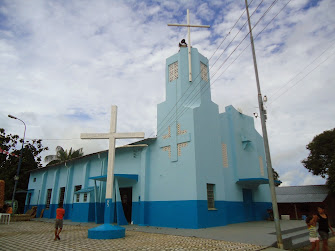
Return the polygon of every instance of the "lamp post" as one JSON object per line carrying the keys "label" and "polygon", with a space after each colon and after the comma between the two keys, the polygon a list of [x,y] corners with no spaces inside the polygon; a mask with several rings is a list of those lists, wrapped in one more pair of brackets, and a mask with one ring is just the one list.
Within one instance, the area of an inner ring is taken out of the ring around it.
{"label": "lamp post", "polygon": [[17,168],[17,172],[15,176],[14,177],[15,182],[14,187],[12,198],[12,207],[14,211],[14,206],[13,208],[15,196],[17,184],[19,179],[19,174],[22,162],[23,149],[24,145],[26,129],[26,124],[20,119],[14,116],[10,115],[7,116],[10,118],[15,119],[21,121],[24,125],[24,135],[21,149],[20,154],[18,167]]}

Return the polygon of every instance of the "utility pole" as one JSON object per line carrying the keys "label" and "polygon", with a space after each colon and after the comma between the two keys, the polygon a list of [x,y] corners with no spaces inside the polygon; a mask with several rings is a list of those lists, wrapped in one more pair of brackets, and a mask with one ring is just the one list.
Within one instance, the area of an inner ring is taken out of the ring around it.
{"label": "utility pole", "polygon": [[250,35],[251,45],[254,65],[258,94],[258,99],[260,115],[265,150],[267,167],[269,183],[271,193],[274,218],[275,225],[277,238],[277,244],[278,248],[283,249],[283,244],[279,219],[279,215],[277,202],[275,190],[274,180],[272,166],[270,153],[267,133],[266,124],[266,112],[264,108],[261,92],[258,73],[256,57],[253,38],[252,34],[252,30],[251,26],[247,0],[245,0],[247,16],[248,20]]}

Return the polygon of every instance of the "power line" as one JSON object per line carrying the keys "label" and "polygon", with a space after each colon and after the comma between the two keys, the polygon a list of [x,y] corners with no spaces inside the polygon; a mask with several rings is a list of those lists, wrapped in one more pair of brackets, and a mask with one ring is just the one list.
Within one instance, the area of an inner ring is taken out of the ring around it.
{"label": "power line", "polygon": [[[179,101],[184,97],[188,90],[191,86],[191,84],[184,93],[179,99],[173,107],[167,114],[161,123],[160,128],[157,128],[157,134],[163,129],[165,129],[166,125],[169,125],[170,121],[175,121],[173,117],[174,117],[174,113],[171,113],[174,109],[176,106],[176,113],[178,112],[178,108],[177,106]],[[192,85],[193,86],[193,90],[190,92],[181,105],[185,103],[190,96],[202,82],[202,80],[201,80],[196,84]],[[233,39],[224,50],[224,51],[229,47],[232,42],[236,37],[239,32],[243,29],[247,22],[248,21],[246,21],[243,26],[239,29],[239,31],[235,36]],[[237,22],[235,22],[234,26],[231,28],[228,34],[229,34],[236,25],[239,20],[242,16],[243,15],[241,15]],[[251,16],[255,13],[260,6],[260,4],[264,1],[262,0],[261,2],[254,11]],[[210,68],[211,69],[222,55],[224,54],[222,52],[221,54],[215,62]],[[199,73],[195,79],[194,82],[196,81],[202,72],[199,72]],[[171,116],[165,123],[164,121],[171,115]],[[279,0],[275,0],[274,2],[278,1]],[[263,15],[261,18],[262,18],[265,16]],[[192,100],[192,97],[189,99]],[[180,109],[184,109],[186,108],[182,108]],[[212,56],[215,54],[216,53],[214,53]],[[244,10],[243,14],[245,12]],[[197,95],[198,94],[194,95],[197,96]],[[250,3],[249,6],[251,3],[250,1]],[[225,37],[224,40],[226,39]],[[220,45],[221,46],[222,42]]]}
{"label": "power line", "polygon": [[[247,21],[245,21],[245,22],[239,30],[235,35],[234,37],[229,43],[217,59],[210,68],[211,69],[216,63],[226,50],[235,39],[237,36],[246,25],[247,23]],[[252,16],[257,10],[263,2],[263,0],[262,0],[251,15]],[[241,17],[242,17],[245,12],[245,10],[241,15],[238,20],[238,22]],[[235,26],[237,21],[231,29],[229,33],[229,35],[231,31]],[[248,6],[252,3],[250,1],[250,4]],[[221,47],[221,44],[220,45]]]}
{"label": "power line", "polygon": [[[276,3],[279,0],[274,0],[270,6],[258,21],[258,22],[254,25],[253,30],[260,21]],[[244,13],[246,11],[244,11],[237,21],[236,21],[234,25],[216,50],[213,54],[210,59],[211,59],[216,52],[230,33],[231,31],[236,25]],[[265,27],[262,31],[257,34],[256,39],[274,19],[287,5],[291,0],[284,5],[284,6],[276,15]],[[66,139],[41,139],[44,140],[51,140],[49,141],[56,140],[62,141],[69,140],[82,140],[79,138],[70,138]],[[180,118],[184,113],[187,109],[189,107],[183,107],[181,113],[177,119],[176,117],[176,120]],[[248,44],[248,45],[231,64],[227,67],[224,72],[228,69],[230,65],[235,62],[236,60],[244,51],[250,44]],[[199,93],[199,91],[195,95],[194,94],[193,101],[195,97],[199,95],[206,85],[201,88]],[[220,78],[223,73],[210,85],[204,90],[206,90],[211,86]],[[260,5],[260,3],[252,14],[253,15],[256,11]],[[235,48],[233,52],[235,52],[238,47],[239,47],[241,43],[239,43],[239,45]],[[177,101],[176,106],[177,104],[185,94]],[[157,136],[160,130],[157,127]],[[218,69],[222,68],[223,64],[222,63]],[[246,36],[242,41],[243,42],[248,35],[249,33]],[[203,81],[202,80],[197,83],[199,84]],[[212,67],[210,68],[212,68],[217,61],[212,65]],[[228,58],[233,54],[234,53],[231,53]],[[163,120],[168,117],[168,115],[163,119]],[[252,2],[252,0],[249,4],[249,6]],[[263,0],[260,2],[262,3],[264,1]],[[245,26],[243,25],[241,29],[240,30]],[[201,74],[199,73],[197,77]],[[170,112],[174,109],[172,107],[172,109]],[[213,77],[217,72],[212,76]],[[31,139],[26,139],[29,140],[33,140]],[[171,120],[170,118],[168,121]],[[222,53],[220,56],[221,57]]]}
{"label": "power line", "polygon": [[[161,128],[165,128],[166,124],[169,123],[170,120],[173,119],[174,113],[170,113],[175,109],[173,108],[176,108],[176,112],[178,112],[178,110],[177,106],[180,101],[191,87],[192,85],[190,85],[186,90],[182,96],[180,97],[176,103],[163,119],[161,122],[160,126]],[[236,25],[240,19],[243,15],[245,11],[245,9],[239,18],[231,28],[229,32],[228,32],[223,40],[220,44],[219,46],[212,55],[209,60],[213,57],[216,52]],[[190,96],[197,86],[203,81],[201,80],[200,79],[199,83],[193,85],[193,91],[192,90],[186,98],[186,99]],[[197,82],[196,81],[202,72],[199,72],[199,73],[196,77],[193,82]],[[260,5],[261,4],[259,4],[251,16],[254,14]],[[157,128],[157,134],[161,129],[159,128]],[[210,67],[210,69],[214,66],[217,61]],[[246,22],[245,23],[241,28],[240,30],[245,26]],[[222,55],[223,53],[217,58],[219,59]],[[252,0],[248,6],[254,1]],[[227,48],[227,47],[223,50],[225,51]],[[171,114],[171,118],[167,118],[170,116]],[[164,121],[167,119],[167,120],[165,123]],[[263,1],[263,0],[260,2],[262,3]],[[240,32],[239,30],[238,34]],[[235,39],[236,35],[234,38]],[[229,42],[229,44],[228,47],[230,44]]]}
{"label": "power line", "polygon": [[[278,15],[287,5],[291,0],[289,0],[284,6],[275,16],[275,17],[270,20],[270,21],[262,31],[257,34],[256,39],[265,29]],[[206,91],[209,87],[213,85],[217,79],[210,85],[205,85],[194,95],[193,100],[202,92],[202,90]],[[258,21],[254,26],[252,29],[254,29],[256,26],[260,21],[268,12],[274,5],[278,0],[274,0],[267,10]],[[186,111],[189,108],[187,107],[183,107],[183,109],[177,116],[176,114],[176,119],[172,121],[173,122],[168,125],[172,125],[172,123],[179,119]],[[245,49],[251,44],[249,43],[247,47],[242,51],[238,57],[242,54]],[[190,106],[193,105],[195,101],[193,103],[189,103],[186,105]],[[249,33],[249,31],[247,34],[242,41],[245,40]],[[159,130],[158,129],[157,134],[159,134]],[[241,43],[240,42],[238,46],[240,46]],[[234,51],[236,51],[237,48],[236,47]],[[232,54],[232,53],[228,56],[230,57]],[[219,67],[221,68],[223,65],[223,64]],[[235,62],[236,58],[233,62]],[[229,67],[232,63],[228,66]],[[184,105],[186,106],[185,102]],[[221,73],[220,77],[222,75]],[[206,89],[203,88],[207,87],[206,88]],[[191,99],[190,101],[192,101]]]}
{"label": "power line", "polygon": [[[189,103],[197,97],[206,86],[205,84],[197,93],[195,93],[194,97],[189,100],[187,104],[189,106],[193,104],[194,104],[195,100],[193,103]],[[170,125],[175,121],[179,119],[185,112],[188,108],[188,107],[183,107],[181,112],[178,117],[177,113],[176,115],[176,119],[172,121],[173,122],[168,125]],[[260,19],[258,21],[254,27],[253,28],[257,25],[262,18],[264,18],[264,17],[273,6],[278,0],[275,0],[270,6]],[[213,82],[212,84],[208,86],[205,90],[206,90],[215,83]],[[247,33],[247,34],[242,41],[242,43],[244,39],[245,40],[249,33]],[[233,53],[232,53],[227,57],[230,58]],[[159,134],[160,130],[161,129],[158,129],[157,134]],[[193,90],[191,93],[196,90],[194,88]],[[236,47],[239,47],[241,43],[238,43],[240,44]],[[220,68],[224,65],[222,64],[221,64]],[[234,48],[236,49],[232,52],[236,51],[237,48]],[[186,100],[184,104],[186,106]],[[256,9],[253,14],[254,14],[257,9]],[[164,127],[163,129],[165,129]]]}
{"label": "power line", "polygon": [[[273,94],[269,95],[269,98],[271,98],[282,89],[285,87],[291,82],[298,76],[301,74],[318,59],[335,44],[335,43],[333,43],[327,48],[318,56],[306,66],[301,70],[293,77],[287,82],[282,86],[276,90]],[[332,40],[332,41],[333,42],[335,39]]]}
{"label": "power line", "polygon": [[[223,39],[218,47],[214,52],[210,58],[209,57],[209,62],[211,59],[217,51],[221,46],[231,32],[232,30],[236,25],[241,18],[244,14],[246,10],[244,10],[238,19],[230,30],[226,35],[224,39]],[[250,6],[253,1],[253,0],[247,5]],[[257,6],[256,10],[258,8]]]}
{"label": "power line", "polygon": [[[213,78],[216,74],[222,67],[227,61],[230,57],[237,49],[248,36],[250,32],[248,32],[238,45],[229,56],[220,66],[218,70],[212,75]],[[264,17],[276,3],[279,0],[276,0],[272,2],[272,3],[262,16],[253,27],[252,30],[256,27],[262,18],[264,18]],[[246,48],[244,48],[237,58],[232,62],[235,62],[238,57],[242,54],[247,47],[249,47],[250,43],[249,43]],[[259,32],[255,38],[256,39],[257,37],[260,33]],[[286,4],[282,9],[287,5],[288,4]],[[275,17],[280,13],[281,12],[279,12]],[[227,69],[232,63],[226,68]],[[223,74],[221,73],[219,77]],[[270,21],[271,22],[274,18]],[[265,29],[267,27],[266,25]],[[262,32],[264,30],[263,28]],[[214,83],[216,80],[213,82]]]}
{"label": "power line", "polygon": [[[209,60],[213,57],[218,50],[231,32],[241,18],[245,12],[245,9],[243,12],[235,23],[231,28],[230,30],[226,35],[220,44],[217,48],[212,55]],[[57,138],[51,139],[53,138],[50,138],[46,139],[42,139],[40,140],[51,141],[56,141],[81,140],[80,138],[71,138],[63,139]],[[243,28],[245,26],[246,22],[245,22],[233,39],[224,50],[223,53],[231,43],[236,37]],[[261,4],[264,0],[262,0],[255,10],[254,11],[251,16],[255,13]],[[177,104],[183,97],[186,94],[184,94],[177,102],[176,104],[171,110],[168,114],[172,111]],[[222,52],[221,54],[217,59],[213,65],[210,67],[212,68],[218,60],[223,54]],[[201,72],[197,75],[197,76],[195,80],[200,76]],[[249,3],[249,7],[253,1],[253,0]],[[164,121],[168,116],[168,115],[162,120]],[[29,140],[36,140],[34,139],[26,139]],[[199,84],[203,81],[201,80],[198,84]],[[157,135],[158,133],[158,127],[157,129]],[[188,91],[186,89],[185,93]],[[155,133],[153,132],[151,135],[152,135]],[[190,85],[189,89],[191,87]],[[123,140],[125,139],[120,139]],[[174,115],[173,113],[172,115]]]}
{"label": "power line", "polygon": [[335,54],[335,50],[333,53],[329,55],[326,59],[321,62],[314,68],[310,71],[302,78],[293,85],[291,86],[287,89],[281,94],[276,98],[267,105],[269,105],[273,103],[277,100],[283,95],[287,92],[292,88],[297,85],[304,79],[309,75],[322,64],[328,60],[329,58]]}
{"label": "power line", "polygon": [[[268,26],[281,12],[291,1],[292,0],[289,0],[276,15],[272,18],[262,30],[255,36],[254,40],[256,40],[258,37]],[[239,58],[250,45],[252,43],[249,43],[241,52],[228,66],[217,78],[212,84],[214,84],[223,74],[235,61]],[[249,34],[248,32],[247,36]],[[252,28],[253,29],[255,26]]]}

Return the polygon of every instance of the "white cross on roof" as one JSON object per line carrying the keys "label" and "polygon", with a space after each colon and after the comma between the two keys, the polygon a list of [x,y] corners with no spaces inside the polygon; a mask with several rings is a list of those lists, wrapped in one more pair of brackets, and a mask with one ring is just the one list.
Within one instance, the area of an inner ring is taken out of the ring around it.
{"label": "white cross on roof", "polygon": [[192,82],[192,75],[191,58],[191,46],[190,31],[190,27],[206,28],[210,28],[210,26],[208,25],[191,25],[190,22],[189,9],[187,9],[187,24],[168,24],[168,26],[177,26],[188,27],[188,52],[189,70],[189,81]]}

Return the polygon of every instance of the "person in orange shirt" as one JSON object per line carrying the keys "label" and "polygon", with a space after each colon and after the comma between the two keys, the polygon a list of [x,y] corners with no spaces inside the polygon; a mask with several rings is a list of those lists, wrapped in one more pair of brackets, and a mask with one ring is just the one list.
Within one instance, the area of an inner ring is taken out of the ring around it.
{"label": "person in orange shirt", "polygon": [[13,212],[12,207],[8,204],[7,203],[7,208],[6,213],[8,214],[12,214]]}
{"label": "person in orange shirt", "polygon": [[[59,203],[59,207],[56,209],[56,213],[55,230],[55,239],[53,240],[60,240],[60,239],[59,235],[62,230],[63,226],[63,218],[65,214],[65,210],[63,208],[63,204],[61,203]],[[58,229],[59,227],[59,231]]]}

